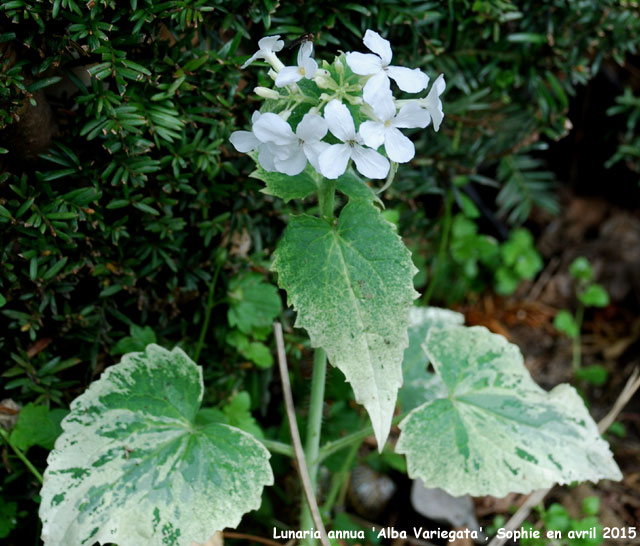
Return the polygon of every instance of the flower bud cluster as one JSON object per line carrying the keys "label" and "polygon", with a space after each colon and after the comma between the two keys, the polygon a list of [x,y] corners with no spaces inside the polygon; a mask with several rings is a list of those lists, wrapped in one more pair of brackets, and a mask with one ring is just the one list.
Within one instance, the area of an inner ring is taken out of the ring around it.
{"label": "flower bud cluster", "polygon": [[292,175],[300,174],[309,163],[321,176],[334,180],[343,174],[352,160],[361,175],[371,179],[386,178],[392,163],[406,163],[415,156],[415,146],[399,129],[426,128],[430,123],[437,132],[444,116],[440,96],[446,88],[443,74],[436,79],[425,98],[396,100],[391,89],[391,79],[403,92],[420,93],[427,88],[430,79],[422,70],[391,65],[392,53],[390,43],[374,31],[367,29],[363,41],[371,53],[348,52],[339,56],[330,64],[324,61],[320,67],[313,56],[313,42],[303,42],[298,52],[296,66],[285,66],[276,55],[283,49],[284,43],[279,36],[270,36],[259,40],[259,50],[243,64],[242,69],[260,58],[270,65],[269,75],[274,82],[274,88],[255,87],[256,94],[266,100],[261,112],[253,113],[251,131],[235,131],[229,141],[242,153],[257,150],[259,163],[264,170]]}

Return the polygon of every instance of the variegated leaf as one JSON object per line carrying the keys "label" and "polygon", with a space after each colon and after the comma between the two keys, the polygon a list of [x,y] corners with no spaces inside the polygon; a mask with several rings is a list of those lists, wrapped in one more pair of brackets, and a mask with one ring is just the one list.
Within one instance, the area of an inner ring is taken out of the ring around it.
{"label": "variegated leaf", "polygon": [[49,457],[43,488],[40,514],[43,524],[42,537],[46,546],[72,546],[114,543],[120,546],[189,546],[193,541],[203,542],[219,529],[236,526],[245,512],[259,507],[263,486],[273,484],[268,451],[252,436],[236,428],[218,423],[199,424],[195,420],[203,394],[202,371],[179,347],[171,351],[150,344],[144,353],[126,354],[120,363],[107,369],[99,380],[71,404],[71,411],[62,424],[63,431]]}
{"label": "variegated leaf", "polygon": [[407,412],[428,401],[433,397],[441,394],[444,388],[442,381],[437,375],[426,371],[429,361],[423,348],[429,328],[442,327],[453,325],[462,325],[464,321],[464,315],[450,310],[434,307],[423,307],[415,306],[410,309],[409,318],[410,327],[408,331],[409,345],[405,350],[402,367],[403,371],[403,384],[398,393],[398,401],[402,412]]}
{"label": "variegated leaf", "polygon": [[440,487],[456,497],[465,494],[503,496],[510,492],[529,492],[535,489],[584,480],[620,479],[621,475],[607,444],[601,437],[581,398],[571,386],[563,384],[547,392],[534,383],[525,367],[519,349],[501,336],[489,332],[486,328],[455,326],[442,329],[431,329],[424,347],[428,357],[447,388],[446,395],[416,408],[400,424],[402,433],[396,447],[396,452],[406,454],[410,478],[421,478],[427,487]]}
{"label": "variegated leaf", "polygon": [[413,288],[412,279],[416,271],[411,261],[410,254],[391,224],[386,221],[375,206],[365,200],[352,200],[344,207],[335,226],[317,217],[305,215],[293,217],[276,251],[273,267],[278,273],[278,282],[287,292],[289,300],[298,313],[296,326],[305,328],[309,334],[312,346],[324,348],[331,363],[342,371],[353,387],[356,399],[368,410],[380,450],[387,438],[396,401],[397,391],[402,382],[401,362],[407,342],[408,314],[412,301],[417,295]]}

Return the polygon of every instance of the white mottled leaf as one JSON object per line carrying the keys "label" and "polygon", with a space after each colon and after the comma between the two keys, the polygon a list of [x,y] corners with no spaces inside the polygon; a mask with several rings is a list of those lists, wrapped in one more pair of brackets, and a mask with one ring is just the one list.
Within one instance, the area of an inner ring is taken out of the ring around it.
{"label": "white mottled leaf", "polygon": [[188,546],[193,542],[203,542],[217,530],[236,526],[245,512],[259,507],[263,486],[273,484],[268,451],[251,435],[225,424],[195,421],[203,393],[202,370],[179,347],[171,351],[150,344],[144,353],[125,354],[120,363],[107,369],[99,380],[71,404],[71,412],[62,423],[63,432],[49,456],[41,496],[42,538],[46,546],[73,546],[114,543],[120,546]]}
{"label": "white mottled leaf", "polygon": [[289,301],[298,312],[296,326],[305,328],[309,334],[312,346],[324,348],[331,363],[342,371],[352,386],[357,401],[365,406],[369,414],[380,450],[389,432],[398,389],[402,382],[401,362],[407,341],[408,314],[412,301],[417,295],[413,288],[412,279],[416,271],[408,251],[390,224],[381,215],[375,206],[365,200],[352,200],[344,207],[335,226],[317,217],[305,215],[293,217],[275,253],[274,264],[280,286],[287,291]]}
{"label": "white mottled leaf", "polygon": [[547,392],[534,383],[525,367],[519,349],[501,336],[489,332],[486,328],[455,326],[442,329],[431,329],[424,347],[430,361],[446,386],[447,395],[416,408],[400,424],[402,433],[396,447],[396,452],[406,454],[410,478],[421,478],[427,487],[440,487],[456,497],[462,494],[504,496],[510,492],[524,493],[536,489],[583,480],[620,479],[621,475],[607,444],[601,437],[581,398],[571,386],[563,384]]}
{"label": "white mottled leaf", "polygon": [[408,332],[409,344],[404,353],[402,368],[403,372],[403,384],[398,393],[398,401],[402,412],[410,411],[435,396],[440,396],[444,387],[441,379],[436,375],[427,371],[429,361],[423,348],[429,329],[433,327],[442,327],[452,325],[462,325],[464,321],[464,315],[450,310],[434,307],[421,307],[415,306],[410,309],[409,318],[410,326]]}

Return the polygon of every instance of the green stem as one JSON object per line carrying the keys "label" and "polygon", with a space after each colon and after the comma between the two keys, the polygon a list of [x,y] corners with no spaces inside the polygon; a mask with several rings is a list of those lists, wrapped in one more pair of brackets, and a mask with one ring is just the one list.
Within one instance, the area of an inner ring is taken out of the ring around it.
{"label": "green stem", "polygon": [[215,306],[220,302],[214,302],[213,298],[218,277],[224,260],[218,259],[214,275],[210,284],[209,285],[209,289],[207,301],[207,306],[205,311],[205,315],[198,341],[194,355],[194,361],[198,362],[204,342],[205,337],[208,330],[212,311]]}
{"label": "green stem", "polygon": [[318,193],[318,202],[321,216],[329,221],[333,219],[333,214],[335,203],[335,193],[336,181],[323,178],[320,182]]}
{"label": "green stem", "polygon": [[287,456],[291,458],[295,457],[294,449],[291,445],[281,442],[262,438],[260,441],[270,452]]}
{"label": "green stem", "polygon": [[445,201],[445,206],[444,217],[442,225],[442,231],[439,249],[434,270],[429,284],[421,302],[426,306],[428,305],[434,289],[445,258],[452,221],[452,213],[453,192],[450,190],[446,190]]}
{"label": "green stem", "polygon": [[40,483],[41,485],[43,482],[43,478],[39,471],[38,471],[24,454],[24,453],[11,442],[8,432],[1,427],[0,428],[0,435],[13,450],[18,457],[25,465]]}
{"label": "green stem", "polygon": [[[305,457],[312,489],[316,492],[319,448],[321,434],[322,416],[326,375],[327,360],[325,350],[317,348],[314,355],[314,362],[311,389],[311,394],[305,445]],[[314,526],[310,511],[306,502],[303,497],[301,517],[301,530],[310,529]],[[309,538],[300,544],[311,546],[317,544],[316,539]]]}
{"label": "green stem", "polygon": [[339,471],[333,475],[328,495],[326,500],[321,509],[321,513],[324,518],[330,518],[334,506],[347,479],[348,474],[358,453],[362,441],[358,442],[354,442],[348,452]]}
{"label": "green stem", "polygon": [[[326,458],[334,453],[343,449],[355,443],[362,442],[364,439],[373,434],[373,427],[369,425],[365,428],[350,434],[336,440],[325,443],[319,450],[318,457],[316,463],[319,464]],[[393,418],[392,425],[398,424],[408,413],[403,413]]]}
{"label": "green stem", "polygon": [[572,365],[574,373],[581,367],[581,337],[580,333],[583,319],[584,311],[584,306],[581,301],[578,305],[575,316],[575,320],[577,327],[578,332],[576,336],[572,338]]}

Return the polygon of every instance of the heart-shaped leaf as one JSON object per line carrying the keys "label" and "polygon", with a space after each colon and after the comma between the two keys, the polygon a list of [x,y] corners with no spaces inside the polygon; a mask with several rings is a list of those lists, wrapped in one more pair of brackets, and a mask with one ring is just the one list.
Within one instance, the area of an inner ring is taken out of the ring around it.
{"label": "heart-shaped leaf", "polygon": [[528,492],[535,489],[584,480],[620,479],[621,475],[607,444],[601,437],[582,400],[573,388],[563,383],[548,393],[534,383],[525,367],[519,349],[501,336],[489,332],[486,328],[454,326],[429,330],[425,348],[428,357],[447,389],[446,396],[430,401],[412,411],[400,424],[402,433],[396,447],[396,452],[406,454],[409,476],[422,479],[427,487],[440,487],[456,497],[465,494],[503,496],[510,492]]}
{"label": "heart-shaped leaf", "polygon": [[63,431],[49,457],[43,486],[40,513],[43,524],[42,537],[46,546],[70,546],[114,543],[120,546],[189,546],[193,541],[203,542],[217,530],[236,526],[245,512],[259,507],[263,486],[273,484],[268,451],[251,435],[225,424],[196,420],[203,392],[202,371],[179,347],[171,351],[151,344],[145,352],[126,354],[120,363],[107,369],[99,380],[71,404],[71,412],[62,422]]}
{"label": "heart-shaped leaf", "polygon": [[401,364],[407,341],[408,314],[412,301],[417,295],[411,282],[416,271],[408,251],[390,223],[384,220],[376,206],[364,200],[352,200],[343,208],[338,221],[333,225],[323,219],[306,215],[293,217],[276,251],[273,267],[278,273],[278,282],[287,292],[289,301],[298,312],[296,326],[305,328],[309,334],[312,346],[324,348],[331,363],[342,371],[352,386],[357,401],[365,406],[369,414],[380,450],[388,434],[402,376]]}

